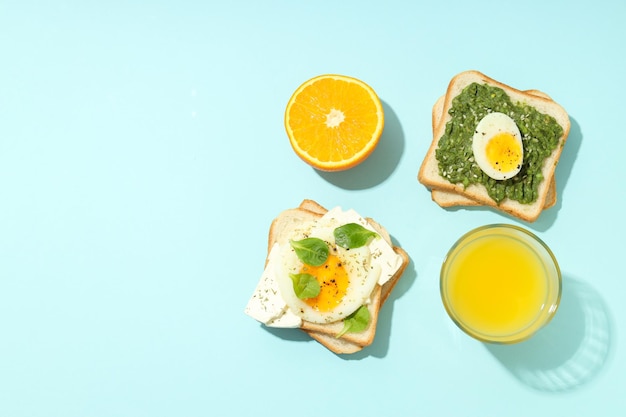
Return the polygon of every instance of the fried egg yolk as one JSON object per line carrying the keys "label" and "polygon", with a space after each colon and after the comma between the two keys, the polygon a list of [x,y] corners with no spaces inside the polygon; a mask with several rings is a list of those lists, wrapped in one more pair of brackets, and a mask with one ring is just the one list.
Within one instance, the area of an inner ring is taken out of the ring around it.
{"label": "fried egg yolk", "polygon": [[[344,319],[363,305],[370,302],[370,297],[381,275],[381,267],[377,264],[372,264],[372,254],[368,246],[346,249],[337,245],[334,240],[333,231],[338,225],[333,219],[323,219],[308,228],[301,231],[303,236],[320,238],[329,245],[329,256],[325,263],[316,267],[307,265],[300,260],[293,249],[287,244],[281,246],[280,261],[275,267],[276,281],[282,298],[291,312],[306,321],[319,324],[336,322]],[[320,285],[320,292],[316,297],[301,299],[296,295],[290,275],[306,273],[314,276]]]}
{"label": "fried egg yolk", "polygon": [[347,292],[349,281],[348,273],[340,259],[335,255],[330,254],[325,263],[320,266],[311,266],[304,264],[299,273],[307,273],[313,275],[317,280],[320,285],[320,292],[317,297],[306,299],[305,302],[314,309],[321,312],[326,312],[331,311],[338,306]]}
{"label": "fried egg yolk", "polygon": [[519,129],[513,120],[508,116],[502,113],[495,112],[487,115],[478,123],[473,137],[472,146],[475,161],[484,173],[496,180],[502,180],[510,178],[514,176],[520,171],[523,160],[523,146],[521,136]]}

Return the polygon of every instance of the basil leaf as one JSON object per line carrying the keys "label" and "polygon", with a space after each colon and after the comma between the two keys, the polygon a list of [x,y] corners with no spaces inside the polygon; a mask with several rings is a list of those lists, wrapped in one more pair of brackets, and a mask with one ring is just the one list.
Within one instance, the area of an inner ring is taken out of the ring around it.
{"label": "basil leaf", "polygon": [[370,313],[368,308],[364,304],[354,312],[344,319],[344,324],[343,328],[336,336],[336,338],[340,338],[346,333],[350,332],[355,333],[363,331],[368,327],[370,320]]}
{"label": "basil leaf", "polygon": [[329,254],[329,248],[324,240],[317,238],[307,238],[297,241],[290,240],[290,245],[295,251],[298,258],[304,263],[311,266],[319,266],[325,263]]}
{"label": "basil leaf", "polygon": [[316,278],[313,275],[305,273],[299,274],[289,274],[289,275],[293,282],[293,286],[296,296],[300,299],[304,299],[313,298],[318,296],[320,292],[320,285]]}
{"label": "basil leaf", "polygon": [[367,245],[371,237],[378,237],[378,234],[356,223],[349,223],[334,229],[334,235],[336,244],[344,248],[349,249],[358,248]]}

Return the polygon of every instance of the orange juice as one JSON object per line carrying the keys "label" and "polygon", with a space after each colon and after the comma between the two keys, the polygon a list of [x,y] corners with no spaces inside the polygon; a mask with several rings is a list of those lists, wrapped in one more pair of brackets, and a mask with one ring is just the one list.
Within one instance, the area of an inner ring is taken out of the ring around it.
{"label": "orange juice", "polygon": [[467,333],[478,339],[491,342],[511,343],[525,339],[549,321],[556,310],[560,296],[560,272],[555,258],[545,244],[529,232],[515,226],[493,225],[478,228],[462,237],[451,249],[442,268],[441,283],[442,298],[445,306],[452,319]]}

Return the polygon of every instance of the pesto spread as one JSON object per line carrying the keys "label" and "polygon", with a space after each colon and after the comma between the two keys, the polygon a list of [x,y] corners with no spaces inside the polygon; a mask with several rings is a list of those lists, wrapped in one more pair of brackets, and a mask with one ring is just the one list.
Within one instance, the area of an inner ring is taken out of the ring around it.
{"label": "pesto spread", "polygon": [[[453,99],[449,112],[451,119],[446,125],[445,132],[439,141],[435,156],[438,161],[440,175],[452,183],[462,183],[464,187],[474,184],[481,184],[485,186],[490,197],[498,203],[507,198],[526,204],[534,202],[538,196],[538,187],[543,179],[542,170],[544,161],[556,148],[563,133],[563,129],[553,117],[542,113],[524,103],[513,103],[508,95],[500,88],[476,83],[472,83]],[[487,114],[493,112],[500,112],[508,115],[515,121],[521,133],[524,152],[524,160],[519,173],[513,177],[505,180],[494,180],[484,173],[474,160],[472,149],[472,138],[478,122]]]}

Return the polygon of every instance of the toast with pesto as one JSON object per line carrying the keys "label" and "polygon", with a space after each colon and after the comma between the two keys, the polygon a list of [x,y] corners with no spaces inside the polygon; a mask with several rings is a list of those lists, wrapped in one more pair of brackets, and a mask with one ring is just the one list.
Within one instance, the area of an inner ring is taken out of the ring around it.
{"label": "toast with pesto", "polygon": [[[479,206],[480,203],[467,197],[465,197],[458,193],[450,191],[445,191],[437,189],[431,189],[431,196],[432,200],[442,207],[447,208],[459,206],[469,207],[474,206]],[[446,96],[442,94],[432,107],[432,125],[433,135],[443,117],[443,104]],[[544,207],[544,210],[553,207],[556,203],[557,199],[556,182],[554,177],[549,188],[548,193]],[[548,95],[538,90],[525,90],[525,92],[540,97],[551,99]]]}
{"label": "toast with pesto", "polygon": [[[383,239],[392,248],[394,253],[398,256],[397,260],[401,261],[392,276],[382,284],[377,283],[370,294],[367,302],[364,306],[368,309],[369,317],[367,325],[364,329],[354,332],[343,333],[344,324],[342,320],[328,323],[317,323],[303,320],[296,326],[331,351],[338,354],[349,354],[357,352],[372,344],[375,336],[380,310],[404,272],[409,262],[409,257],[403,249],[393,245],[389,234],[382,226],[370,218],[364,218],[368,226],[377,233],[379,238]],[[302,235],[302,225],[317,221],[323,217],[329,210],[312,200],[304,200],[298,207],[285,210],[278,215],[271,223],[268,238],[268,255],[266,259],[266,268],[270,259],[271,252],[276,245],[288,245],[294,235]]]}
{"label": "toast with pesto", "polygon": [[[421,164],[418,175],[419,182],[435,192],[435,197],[443,204],[453,205],[457,194],[470,204],[488,206],[525,221],[532,222],[538,218],[546,206],[551,204],[551,194],[554,190],[554,172],[570,129],[570,119],[564,108],[547,96],[517,89],[495,80],[477,71],[465,71],[453,77],[449,84],[441,105],[441,118],[434,129],[432,142]],[[521,131],[524,151],[524,159],[519,173],[511,178],[500,181],[489,178],[478,169],[472,158],[472,136],[480,119],[492,112],[506,113],[515,121]],[[456,195],[444,194],[446,198],[454,197],[448,204],[440,192],[452,193]]]}

